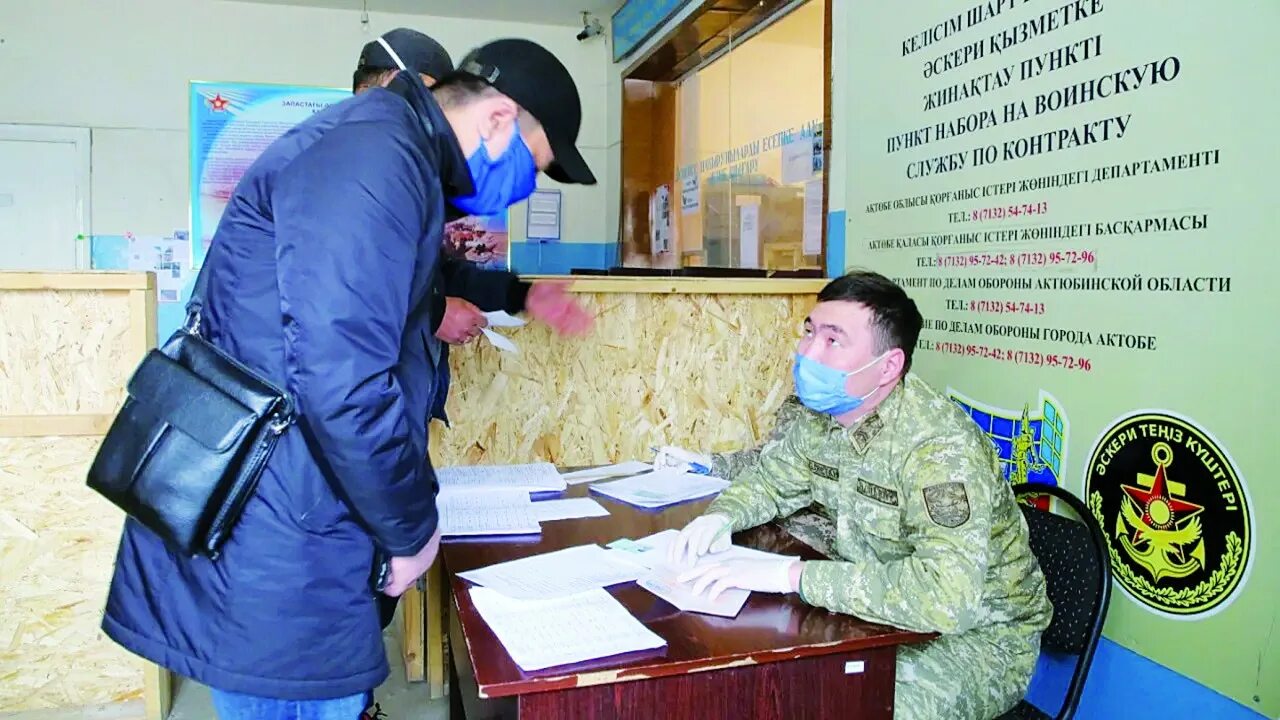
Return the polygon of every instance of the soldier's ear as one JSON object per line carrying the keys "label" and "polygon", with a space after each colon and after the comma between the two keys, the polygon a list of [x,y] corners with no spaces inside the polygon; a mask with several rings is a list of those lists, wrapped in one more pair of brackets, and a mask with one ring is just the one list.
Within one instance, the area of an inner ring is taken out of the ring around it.
{"label": "soldier's ear", "polygon": [[905,354],[903,350],[899,348],[895,348],[887,353],[881,369],[881,384],[885,385],[894,383],[902,376],[905,365]]}

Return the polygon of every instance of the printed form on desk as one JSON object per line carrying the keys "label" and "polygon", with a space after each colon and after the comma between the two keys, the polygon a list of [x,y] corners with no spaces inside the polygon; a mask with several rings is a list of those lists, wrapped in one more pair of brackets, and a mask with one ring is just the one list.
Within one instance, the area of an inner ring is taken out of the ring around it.
{"label": "printed form on desk", "polygon": [[442,491],[447,489],[520,488],[528,492],[563,491],[568,486],[554,465],[546,462],[520,465],[490,465],[456,466],[444,468],[437,471],[437,478]]}
{"label": "printed form on desk", "polygon": [[590,490],[629,504],[651,509],[718,494],[731,484],[726,481],[714,477],[685,472],[679,469],[664,468],[652,472],[592,486]]}
{"label": "printed form on desk", "polygon": [[635,581],[647,569],[621,555],[608,551],[597,545],[583,545],[505,562],[457,574],[458,577],[489,588],[511,598],[523,599],[555,597],[574,594],[586,590]]}
{"label": "printed form on desk", "polygon": [[472,587],[469,592],[477,610],[516,664],[525,672],[664,647],[667,641],[645,627],[605,590],[598,588],[556,598],[531,600],[514,600],[486,587]]}
{"label": "printed form on desk", "polygon": [[441,537],[460,536],[535,534],[542,532],[527,490],[509,489],[442,489],[436,498]]}
{"label": "printed form on desk", "polygon": [[[708,600],[705,592],[699,596],[692,592],[693,583],[679,583],[677,577],[689,568],[672,566],[668,557],[669,547],[679,533],[672,528],[637,540],[622,539],[609,544],[609,549],[645,566],[650,571],[637,579],[637,584],[683,611],[702,613],[726,617],[736,617],[750,595],[749,591],[735,588],[724,591],[715,601]],[[715,564],[734,559],[779,559],[785,556],[739,546],[730,546],[728,550],[702,556],[693,567]]]}
{"label": "printed form on desk", "polygon": [[587,498],[565,498],[533,502],[532,511],[539,522],[543,522],[583,518],[604,517],[610,514],[606,509],[593,499]]}
{"label": "printed form on desk", "polygon": [[571,485],[606,479],[624,477],[652,471],[655,467],[648,463],[633,460],[611,465],[583,469],[563,474],[564,479]]}

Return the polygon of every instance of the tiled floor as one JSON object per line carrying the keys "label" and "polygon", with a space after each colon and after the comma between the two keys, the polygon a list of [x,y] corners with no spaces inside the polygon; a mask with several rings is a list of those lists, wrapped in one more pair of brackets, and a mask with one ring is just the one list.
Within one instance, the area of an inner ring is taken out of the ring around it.
{"label": "tiled floor", "polygon": [[[406,683],[400,652],[400,621],[398,617],[386,634],[386,643],[392,669],[391,678],[375,692],[375,699],[388,720],[447,720],[449,713],[447,699],[431,701],[426,683]],[[205,687],[190,683],[184,683],[176,689],[175,704],[169,720],[215,720],[208,691]]]}

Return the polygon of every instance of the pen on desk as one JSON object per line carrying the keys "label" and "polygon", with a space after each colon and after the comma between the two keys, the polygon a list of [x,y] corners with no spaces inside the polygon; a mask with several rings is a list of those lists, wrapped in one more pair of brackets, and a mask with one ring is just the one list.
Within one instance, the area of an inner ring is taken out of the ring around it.
{"label": "pen on desk", "polygon": [[[686,462],[685,464],[689,466],[692,473],[696,474],[707,475],[711,475],[711,469],[708,467],[699,463],[693,462]],[[656,454],[660,453],[658,448],[651,446],[651,450]]]}

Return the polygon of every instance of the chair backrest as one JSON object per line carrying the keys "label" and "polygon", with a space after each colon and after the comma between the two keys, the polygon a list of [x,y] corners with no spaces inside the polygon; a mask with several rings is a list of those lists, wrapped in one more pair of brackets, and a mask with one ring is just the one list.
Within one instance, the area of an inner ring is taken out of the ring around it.
{"label": "chair backrest", "polygon": [[1077,517],[1071,518],[1024,504],[1021,508],[1028,523],[1031,547],[1046,577],[1047,593],[1054,609],[1053,620],[1042,636],[1042,646],[1046,649],[1078,655],[1077,663],[1060,717],[1069,717],[1078,703],[1085,679],[1105,621],[1111,591],[1111,570],[1105,537],[1100,526],[1083,502],[1069,492],[1057,486],[1023,483],[1012,487],[1017,498],[1039,495],[1050,495],[1069,507]]}

